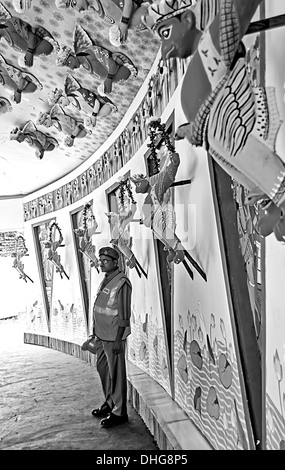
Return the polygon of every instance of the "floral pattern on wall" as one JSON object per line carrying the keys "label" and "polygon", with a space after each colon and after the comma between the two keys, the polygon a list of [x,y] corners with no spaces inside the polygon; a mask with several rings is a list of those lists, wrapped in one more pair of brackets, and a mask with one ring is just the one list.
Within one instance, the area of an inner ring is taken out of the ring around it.
{"label": "floral pattern on wall", "polygon": [[152,309],[148,312],[141,313],[137,312],[134,306],[132,310],[131,323],[132,333],[128,340],[128,359],[138,367],[147,373],[156,381],[171,395],[170,378],[166,354],[165,335],[164,330],[160,325],[161,319],[158,319],[156,315],[154,315]]}
{"label": "floral pattern on wall", "polygon": [[[187,315],[179,316],[179,326],[174,335],[174,352],[176,400],[198,427],[215,449],[224,450],[248,450],[250,445],[248,437],[241,391],[240,387],[239,370],[233,344],[227,335],[223,319],[214,313],[204,316],[199,302],[194,312],[188,310]],[[205,318],[210,318],[208,327]]]}
{"label": "floral pattern on wall", "polygon": [[276,349],[272,363],[275,373],[275,377],[276,381],[274,385],[276,386],[278,392],[279,404],[278,408],[270,397],[269,393],[266,393],[266,450],[285,450],[285,388],[284,373],[281,360],[280,359],[280,353]]}

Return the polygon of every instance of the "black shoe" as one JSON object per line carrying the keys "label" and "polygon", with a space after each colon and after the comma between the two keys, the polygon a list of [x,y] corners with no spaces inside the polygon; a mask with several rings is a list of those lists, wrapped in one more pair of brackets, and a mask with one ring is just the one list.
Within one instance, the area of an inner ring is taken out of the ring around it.
{"label": "black shoe", "polygon": [[100,408],[94,409],[92,410],[91,414],[95,417],[102,418],[106,417],[110,414],[112,410],[106,401]]}
{"label": "black shoe", "polygon": [[128,415],[119,416],[112,413],[110,413],[109,416],[104,419],[102,419],[100,423],[102,427],[107,428],[123,424],[127,422],[128,422]]}

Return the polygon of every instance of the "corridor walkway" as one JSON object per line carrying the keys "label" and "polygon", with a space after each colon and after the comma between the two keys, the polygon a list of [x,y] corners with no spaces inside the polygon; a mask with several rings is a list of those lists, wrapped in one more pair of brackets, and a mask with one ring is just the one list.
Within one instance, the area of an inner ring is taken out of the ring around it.
{"label": "corridor walkway", "polygon": [[158,450],[152,436],[144,423],[132,406],[128,403],[129,423],[110,429],[101,428],[99,419],[92,417],[91,410],[104,402],[99,379],[96,369],[80,359],[45,347],[23,344],[23,333],[17,321],[6,321],[0,320],[0,450],[102,450],[107,451],[122,450],[127,451]]}

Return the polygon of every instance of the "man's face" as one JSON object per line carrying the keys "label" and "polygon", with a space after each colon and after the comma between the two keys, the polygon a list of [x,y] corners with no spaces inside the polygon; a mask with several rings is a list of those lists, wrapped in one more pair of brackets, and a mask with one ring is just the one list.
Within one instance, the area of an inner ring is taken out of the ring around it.
{"label": "man's face", "polygon": [[117,267],[117,261],[110,257],[105,255],[101,255],[100,257],[99,255],[99,263],[102,272],[107,273],[114,271]]}
{"label": "man's face", "polygon": [[178,17],[173,17],[161,23],[158,28],[157,32],[162,42],[162,46],[161,48],[163,60],[165,60],[176,57],[181,58],[185,58],[193,53],[192,49],[193,33],[189,23],[185,21],[181,21]]}

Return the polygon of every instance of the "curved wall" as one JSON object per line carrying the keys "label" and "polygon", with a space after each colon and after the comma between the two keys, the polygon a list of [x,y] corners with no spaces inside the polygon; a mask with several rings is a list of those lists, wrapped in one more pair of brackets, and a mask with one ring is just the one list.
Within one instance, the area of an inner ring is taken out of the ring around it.
{"label": "curved wall", "polygon": [[[218,210],[216,202],[211,163],[204,149],[193,148],[184,140],[174,144],[181,160],[176,179],[177,185],[170,190],[176,214],[176,232],[187,251],[207,275],[206,282],[190,263],[193,274],[191,278],[183,263],[166,268],[162,264],[162,255],[157,243],[149,229],[140,224],[144,196],[133,192],[137,205],[134,222],[128,224],[133,243],[132,249],[147,275],[139,277],[135,269],[126,268],[133,285],[131,335],[128,340],[128,355],[131,391],[135,386],[139,391],[138,376],[148,377],[156,387],[148,402],[156,411],[155,415],[168,416],[168,432],[175,441],[159,440],[160,448],[177,448],[250,449],[255,448],[238,345]],[[81,344],[90,332],[92,323],[91,314],[95,294],[101,279],[95,268],[81,270],[74,234],[74,214],[81,211],[84,204],[90,202],[99,227],[92,241],[97,253],[101,246],[110,244],[111,235],[107,217],[109,193],[117,186],[120,178],[130,174],[147,173],[146,157],[148,149],[146,140],[117,172],[104,180],[85,196],[54,211],[37,216],[33,213],[25,220],[25,236],[30,255],[25,261],[25,270],[35,282],[27,285],[26,341],[56,347],[60,344],[68,344],[64,351],[79,354]],[[51,221],[56,221],[62,232],[65,246],[58,249],[67,277],[50,268],[40,244],[47,237]],[[162,97],[166,101],[160,105],[162,122],[171,122],[173,130],[186,121],[180,103],[180,84],[167,104],[166,95],[167,87],[164,80]],[[103,157],[96,154],[93,161],[49,188],[23,199],[26,205],[65,185]],[[147,91],[145,84],[130,113],[135,112]],[[185,65],[177,63],[177,78],[180,83]],[[138,409],[152,431],[152,426],[146,418],[148,412]],[[126,122],[120,125],[114,137],[115,142]],[[103,152],[115,143],[108,142]],[[166,297],[165,286],[170,290]]]}

